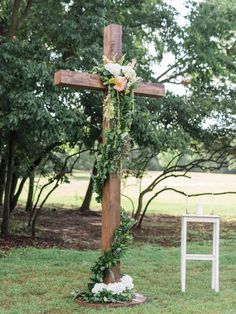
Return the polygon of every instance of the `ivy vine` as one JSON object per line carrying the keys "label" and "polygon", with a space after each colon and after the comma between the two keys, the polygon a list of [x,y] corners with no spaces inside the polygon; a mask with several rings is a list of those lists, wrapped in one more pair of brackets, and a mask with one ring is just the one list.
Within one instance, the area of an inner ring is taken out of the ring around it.
{"label": "ivy vine", "polygon": [[[101,202],[104,183],[109,176],[114,173],[120,175],[122,161],[129,155],[131,146],[130,129],[132,124],[134,111],[134,90],[139,79],[136,74],[133,68],[135,63],[134,62],[124,66],[124,56],[119,63],[114,63],[110,60],[106,59],[108,65],[110,65],[111,69],[105,65],[102,65],[95,67],[94,72],[100,75],[104,85],[107,86],[108,90],[107,96],[104,101],[104,116],[108,123],[108,127],[103,135],[106,139],[104,142],[99,144],[98,151],[96,158],[96,163],[97,173],[94,177],[94,190],[97,194],[96,201]],[[120,67],[120,71],[119,75],[115,77],[111,72],[114,72],[111,66]]]}
{"label": "ivy vine", "polygon": [[132,236],[129,232],[135,223],[135,220],[129,217],[125,211],[121,208],[121,221],[120,226],[115,232],[115,233],[112,245],[110,249],[104,252],[104,254],[99,257],[95,264],[91,267],[92,275],[90,278],[91,284],[99,283],[103,282],[105,276],[108,273],[112,274],[112,268],[117,265],[121,258],[124,254],[129,244],[132,240]]}
{"label": "ivy vine", "polygon": [[133,295],[133,291],[126,291],[120,295],[115,296],[108,292],[104,292],[98,295],[94,295],[91,291],[93,287],[96,283],[102,283],[105,277],[108,273],[112,276],[113,275],[112,270],[117,264],[124,255],[128,246],[132,240],[132,236],[129,232],[135,223],[135,220],[129,217],[125,211],[121,208],[121,221],[120,226],[115,232],[114,239],[112,245],[110,249],[104,252],[104,254],[100,256],[93,266],[91,268],[92,275],[88,284],[88,291],[81,291],[76,290],[73,294],[74,298],[80,298],[87,302],[100,302],[104,303],[109,302],[120,302],[132,300]]}
{"label": "ivy vine", "polygon": [[[139,79],[136,75],[134,68],[135,64],[135,60],[127,64],[124,63],[124,57],[117,63],[104,57],[104,64],[97,66],[93,71],[99,74],[104,85],[106,85],[108,92],[103,104],[104,112],[103,114],[106,121],[107,127],[103,135],[106,140],[99,144],[96,162],[97,173],[94,177],[94,188],[97,195],[97,201],[101,202],[103,186],[108,177],[113,174],[120,175],[121,169],[121,164],[125,157],[129,154],[131,145],[130,130],[133,118],[134,108],[134,90]],[[97,293],[92,292],[93,287],[96,288],[96,284],[103,283],[105,276],[109,274],[115,279],[112,270],[120,260],[132,238],[130,234],[130,230],[136,222],[128,216],[122,208],[121,210],[121,221],[120,226],[115,232],[111,248],[104,252],[98,259],[91,269],[92,274],[88,287],[88,291],[80,292],[76,290],[73,294],[75,298],[80,298],[87,302],[122,302],[132,300],[134,295],[132,289],[126,289],[120,293],[113,293],[106,289],[102,290]]]}

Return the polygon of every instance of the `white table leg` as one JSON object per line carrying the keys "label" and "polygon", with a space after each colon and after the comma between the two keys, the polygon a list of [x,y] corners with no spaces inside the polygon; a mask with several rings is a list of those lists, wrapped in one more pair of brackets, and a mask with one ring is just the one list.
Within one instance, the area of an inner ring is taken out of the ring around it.
{"label": "white table leg", "polygon": [[187,233],[187,223],[185,218],[183,216],[182,220],[181,237],[181,288],[182,292],[185,292],[186,288],[186,251]]}
{"label": "white table leg", "polygon": [[214,257],[214,259],[212,261],[212,282],[211,286],[214,291],[216,287],[216,257],[217,259],[216,254],[216,224],[214,221],[213,226],[213,245],[212,254]]}
{"label": "white table leg", "polygon": [[216,228],[215,237],[216,237],[215,242],[216,247],[215,250],[216,250],[215,254],[216,258],[215,267],[215,291],[218,292],[219,292],[219,234],[220,226],[220,222],[221,221],[217,220],[215,230]]}

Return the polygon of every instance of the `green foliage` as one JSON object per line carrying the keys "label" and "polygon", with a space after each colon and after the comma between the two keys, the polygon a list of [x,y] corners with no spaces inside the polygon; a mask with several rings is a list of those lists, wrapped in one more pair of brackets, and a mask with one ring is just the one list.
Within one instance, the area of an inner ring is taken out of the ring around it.
{"label": "green foliage", "polygon": [[[53,156],[58,154],[54,145],[84,145],[94,153],[97,141],[101,140],[102,108],[102,94],[63,88],[54,88],[53,83],[53,74],[58,69],[89,71],[103,56],[103,28],[110,23],[120,23],[123,27],[123,49],[128,60],[134,56],[137,60],[137,72],[145,81],[152,80],[162,83],[170,82],[179,84],[189,78],[190,84],[183,84],[188,92],[185,97],[168,94],[164,99],[153,100],[142,98],[137,99],[131,132],[131,138],[139,152],[128,167],[140,175],[140,170],[145,163],[146,156],[163,152],[177,150],[184,152],[201,147],[202,142],[207,150],[230,143],[235,139],[235,24],[236,8],[234,2],[227,0],[193,1],[189,3],[190,13],[186,18],[186,25],[179,27],[176,9],[160,0],[128,1],[60,1],[52,0],[43,5],[40,1],[10,1],[2,0],[0,5],[0,113],[1,155],[5,156],[11,130],[16,133],[16,145],[14,173],[18,178],[28,176],[30,167],[41,157],[41,161],[37,168],[37,172],[46,176],[54,167],[59,168],[58,159]],[[170,65],[164,73],[153,73],[157,63],[161,61],[166,52],[173,53],[174,65]],[[97,184],[96,190],[100,193],[102,184],[108,173],[113,171],[113,163],[99,169],[102,181]],[[113,138],[111,135],[109,151],[105,148],[101,155],[114,154]],[[19,2],[18,13],[13,17],[14,7]],[[105,160],[100,156],[102,165]],[[30,7],[26,10],[27,2]],[[150,46],[154,48],[151,53]]]}
{"label": "green foliage", "polygon": [[124,255],[129,243],[131,242],[132,238],[130,231],[133,226],[135,221],[129,217],[123,209],[121,209],[120,226],[115,232],[114,237],[111,248],[105,251],[98,259],[95,263],[91,268],[92,275],[90,278],[90,282],[88,285],[88,291],[82,291],[76,290],[73,294],[74,298],[80,298],[87,302],[98,302],[102,303],[130,301],[133,297],[133,292],[127,289],[123,293],[115,295],[108,291],[103,291],[97,294],[93,294],[91,291],[95,283],[102,283],[106,275],[109,274],[114,277],[112,270],[117,264]]}
{"label": "green foliage", "polygon": [[[97,173],[94,177],[94,184],[95,182],[94,191],[98,194],[97,201],[101,201],[102,197],[102,192],[104,184],[109,175],[116,174],[120,175],[120,169],[122,161],[129,155],[130,149],[130,130],[134,113],[134,91],[137,81],[136,75],[133,79],[126,79],[123,73],[123,77],[126,81],[126,88],[124,88],[120,91],[115,89],[116,87],[117,78],[106,69],[106,65],[96,66],[94,71],[99,74],[104,84],[108,86],[108,94],[104,101],[104,116],[108,125],[108,127],[103,135],[106,138],[104,142],[99,144],[96,162]],[[120,66],[127,66],[124,62],[124,58],[123,56],[117,65]],[[109,63],[109,65],[115,65],[115,63]],[[130,67],[134,73],[133,67]]]}
{"label": "green foliage", "polygon": [[114,294],[110,291],[106,290],[102,290],[102,291],[96,294],[94,294],[91,292],[87,291],[81,292],[75,291],[73,294],[74,298],[80,298],[86,302],[89,303],[115,303],[126,302],[131,301],[134,297],[134,293],[130,290],[126,289],[125,291],[119,294]]}
{"label": "green foliage", "polygon": [[[161,48],[158,59],[164,51],[163,38],[171,40],[171,34],[176,28],[176,24],[173,20],[174,10],[159,1],[141,1],[139,10],[132,1],[127,1],[122,5],[117,2],[109,1],[103,2],[95,0],[84,3],[80,2],[56,1],[52,0],[43,6],[37,1],[30,1],[28,7],[26,1],[20,1],[18,6],[16,1],[1,1],[0,8],[0,96],[1,100],[0,109],[0,131],[2,135],[4,148],[8,141],[8,132],[13,131],[17,133],[16,161],[14,170],[18,178],[29,175],[29,169],[38,158],[42,159],[37,169],[45,175],[50,172],[51,164],[57,160],[48,153],[48,148],[52,147],[54,143],[62,144],[77,145],[83,144],[93,152],[95,144],[101,134],[102,108],[102,96],[95,93],[77,92],[72,89],[54,88],[53,83],[53,74],[58,69],[64,69],[88,71],[95,65],[95,60],[102,60],[103,28],[109,23],[122,23],[125,29],[123,43],[128,58],[135,55],[138,61],[139,72],[145,80],[150,77],[149,62],[154,59],[149,55],[146,43],[152,41],[152,33],[156,27],[162,29],[161,38],[155,38],[155,44]],[[140,23],[145,27],[139,28]]]}
{"label": "green foliage", "polygon": [[[224,94],[229,92],[233,87],[231,84],[236,82],[235,53],[235,33],[236,23],[235,19],[236,9],[236,4],[228,0],[221,1],[215,0],[209,0],[199,4],[193,3],[192,9],[189,18],[191,24],[186,30],[185,41],[183,47],[184,51],[195,61],[192,64],[188,63],[189,69],[188,69],[193,79],[193,88],[203,88],[205,92],[214,92],[219,94],[219,91]],[[217,83],[215,80],[217,76]]]}
{"label": "green foliage", "polygon": [[104,254],[100,256],[96,263],[90,268],[93,274],[90,279],[93,284],[103,282],[104,278],[107,273],[111,273],[112,268],[118,263],[123,255],[124,255],[128,245],[132,241],[132,236],[130,235],[130,231],[133,226],[135,221],[128,216],[122,208],[121,213],[121,221],[120,226],[115,232],[114,238],[110,249],[104,252]]}

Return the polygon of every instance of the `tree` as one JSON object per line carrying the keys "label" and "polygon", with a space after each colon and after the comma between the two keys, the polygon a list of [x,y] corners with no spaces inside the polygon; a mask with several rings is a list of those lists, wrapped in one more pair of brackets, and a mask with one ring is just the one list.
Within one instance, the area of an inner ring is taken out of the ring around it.
{"label": "tree", "polygon": [[[230,163],[235,156],[235,95],[235,52],[235,21],[233,17],[236,11],[236,6],[231,6],[231,2],[205,1],[200,4],[192,2],[191,11],[188,18],[189,22],[179,38],[180,42],[175,54],[175,64],[170,66],[166,71],[157,77],[162,82],[171,82],[175,84],[185,84],[189,92],[183,97],[170,95],[161,101],[161,109],[158,113],[153,111],[154,106],[150,103],[147,111],[136,116],[138,122],[134,129],[134,135],[141,150],[139,155],[143,157],[143,151],[147,153],[147,160],[142,163],[147,164],[148,159],[154,155],[165,151],[167,146],[173,154],[175,149],[182,153],[188,153],[190,147],[194,153],[200,148],[205,154],[204,158],[207,162],[210,153],[227,146],[231,149],[224,150],[224,164]],[[153,181],[147,189],[141,192],[138,207],[135,215],[141,225],[142,219],[152,199],[163,191],[157,191],[143,206],[142,201],[144,195],[158,185],[159,181],[165,173],[169,167],[166,168],[160,176]],[[142,116],[149,116],[150,111],[152,115],[152,126],[148,126]],[[180,165],[188,171],[189,162]],[[192,159],[191,164],[196,166],[197,160]],[[212,165],[208,163],[209,169],[213,170]],[[141,173],[146,169],[141,165]],[[140,215],[144,205],[144,210],[140,220]],[[203,169],[208,169],[205,165]]]}
{"label": "tree", "polygon": [[[23,186],[31,172],[45,159],[52,150],[64,143],[74,144],[83,139],[85,124],[83,117],[83,112],[79,112],[69,91],[58,92],[53,86],[53,75],[58,61],[52,60],[52,52],[45,43],[44,38],[32,31],[31,19],[36,6],[33,5],[33,1],[14,1],[12,2],[2,2],[1,7],[1,32],[0,43],[1,65],[0,73],[1,81],[1,117],[0,115],[2,164],[6,161],[6,181],[2,180],[2,191],[4,188],[4,199],[3,218],[1,236],[7,236],[10,214],[16,204]],[[18,190],[15,192],[17,180],[22,177]]]}

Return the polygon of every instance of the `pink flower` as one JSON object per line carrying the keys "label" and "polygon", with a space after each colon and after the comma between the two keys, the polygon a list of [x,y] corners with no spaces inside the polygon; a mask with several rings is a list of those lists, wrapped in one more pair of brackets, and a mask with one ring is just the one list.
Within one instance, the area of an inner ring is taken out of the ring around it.
{"label": "pink flower", "polygon": [[119,92],[123,91],[125,88],[127,83],[127,79],[124,77],[118,76],[116,79],[114,89],[115,89]]}

